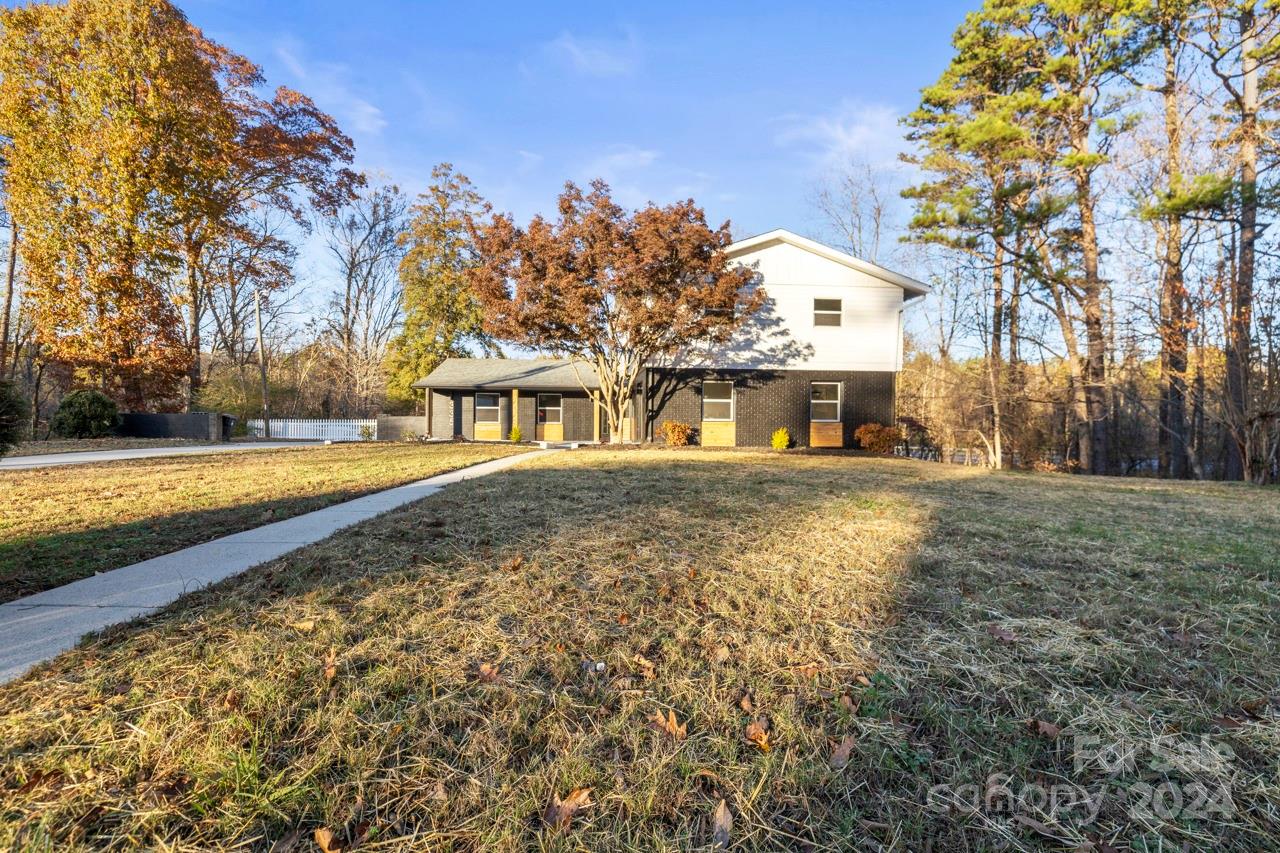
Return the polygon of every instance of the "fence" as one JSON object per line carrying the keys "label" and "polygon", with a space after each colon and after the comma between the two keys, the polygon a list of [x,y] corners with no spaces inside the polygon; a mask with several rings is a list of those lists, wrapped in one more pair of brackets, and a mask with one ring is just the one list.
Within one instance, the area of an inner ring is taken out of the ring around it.
{"label": "fence", "polygon": [[[376,419],[274,419],[270,422],[272,439],[298,439],[344,441],[376,440],[378,436],[378,423]],[[248,435],[259,438],[266,438],[266,433],[262,419],[249,419],[247,423]]]}

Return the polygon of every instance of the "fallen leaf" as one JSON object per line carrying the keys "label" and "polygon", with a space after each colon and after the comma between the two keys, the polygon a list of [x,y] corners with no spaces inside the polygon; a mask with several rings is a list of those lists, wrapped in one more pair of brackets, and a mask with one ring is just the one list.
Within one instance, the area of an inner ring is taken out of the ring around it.
{"label": "fallen leaf", "polygon": [[864,687],[871,687],[872,683],[868,677],[861,674],[855,677],[855,681],[859,684]]}
{"label": "fallen leaf", "polygon": [[1220,728],[1225,729],[1232,729],[1244,726],[1244,721],[1238,718],[1226,715],[1214,717],[1211,721]]}
{"label": "fallen leaf", "polygon": [[478,670],[480,682],[489,683],[493,683],[499,680],[499,668],[495,665],[487,663],[481,663]]}
{"label": "fallen leaf", "polygon": [[730,659],[731,653],[727,645],[722,645],[713,650],[711,657],[712,662],[716,664],[722,664]]}
{"label": "fallen leaf", "polygon": [[324,662],[324,669],[323,674],[326,681],[332,681],[336,674],[337,669],[336,664],[337,660],[336,655],[336,650],[331,647],[326,656]]}
{"label": "fallen leaf", "polygon": [[302,829],[295,829],[275,841],[269,849],[269,853],[288,853],[296,848],[303,834]]}
{"label": "fallen leaf", "polygon": [[314,619],[308,619],[290,623],[290,627],[303,633],[308,633],[314,630],[316,623]]}
{"label": "fallen leaf", "polygon": [[691,580],[695,579],[697,575],[697,569],[694,567],[690,567],[687,572],[687,577]]}
{"label": "fallen leaf", "polygon": [[437,780],[434,787],[428,795],[430,799],[438,801],[447,801],[447,793],[442,780]]}
{"label": "fallen leaf", "polygon": [[509,571],[516,571],[522,568],[525,560],[521,554],[517,554],[501,566],[503,569]]}
{"label": "fallen leaf", "polygon": [[628,625],[630,621],[630,617],[628,613],[624,612],[619,614],[617,618],[618,624],[624,626]]}
{"label": "fallen leaf", "polygon": [[648,720],[650,727],[661,733],[665,732],[677,740],[683,740],[687,734],[687,723],[677,723],[674,711],[669,710],[665,719],[660,711],[656,711]]}
{"label": "fallen leaf", "polygon": [[852,751],[856,743],[855,739],[850,735],[846,735],[834,749],[829,759],[829,763],[832,768],[836,770],[842,770],[848,765]]}
{"label": "fallen leaf", "polygon": [[1028,721],[1028,725],[1033,734],[1049,739],[1055,739],[1061,735],[1062,727],[1049,721],[1034,719]]}
{"label": "fallen leaf", "polygon": [[641,669],[641,673],[646,680],[653,680],[655,677],[655,665],[642,655],[637,653],[633,658],[633,662]]}
{"label": "fallen leaf", "polygon": [[754,712],[754,705],[750,691],[748,691],[743,693],[743,694],[739,701],[739,705],[742,710],[747,713],[750,714]]}
{"label": "fallen leaf", "polygon": [[848,693],[840,695],[840,705],[850,714],[856,715],[859,705]]}
{"label": "fallen leaf", "polygon": [[314,840],[323,853],[342,853],[342,849],[341,845],[337,843],[333,832],[327,828],[321,828],[315,829],[314,836]]}
{"label": "fallen leaf", "polygon": [[712,849],[728,849],[731,839],[733,817],[725,800],[721,799],[713,815]]}
{"label": "fallen leaf", "polygon": [[797,672],[803,679],[811,679],[816,677],[820,670],[819,665],[811,663],[797,668]]}
{"label": "fallen leaf", "polygon": [[768,723],[762,718],[748,724],[745,731],[745,737],[748,742],[755,746],[762,752],[766,753],[770,751],[772,747],[769,741],[768,728]]}
{"label": "fallen leaf", "polygon": [[987,625],[986,629],[989,634],[999,642],[1006,644],[1012,644],[1017,640],[1013,632],[993,623]]}
{"label": "fallen leaf", "polygon": [[574,815],[580,810],[592,804],[589,797],[590,788],[575,788],[563,800],[553,792],[552,798],[543,814],[544,823],[554,831],[567,829]]}
{"label": "fallen leaf", "polygon": [[1242,701],[1241,708],[1244,713],[1255,718],[1261,717],[1266,708],[1270,705],[1272,701],[1271,697],[1266,696],[1244,701]]}

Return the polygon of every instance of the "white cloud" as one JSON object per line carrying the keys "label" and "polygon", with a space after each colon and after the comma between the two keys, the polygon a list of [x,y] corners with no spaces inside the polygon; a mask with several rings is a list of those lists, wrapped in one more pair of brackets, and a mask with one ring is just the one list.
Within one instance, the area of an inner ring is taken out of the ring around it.
{"label": "white cloud", "polygon": [[360,135],[376,136],[389,124],[379,107],[356,93],[349,81],[350,70],[346,65],[324,62],[308,62],[304,55],[304,48],[295,38],[283,38],[275,44],[275,55],[294,78],[301,91],[312,98],[321,108],[333,113],[343,129]]}
{"label": "white cloud", "polygon": [[779,146],[804,150],[819,170],[836,168],[853,160],[866,163],[875,168],[899,168],[898,156],[906,147],[898,111],[886,105],[844,101],[834,112],[818,115],[787,114],[774,120],[781,127],[775,135],[775,141]]}
{"label": "white cloud", "polygon": [[540,166],[544,159],[543,155],[527,150],[521,149],[516,152],[519,159],[516,171],[520,174],[528,174],[536,169]]}
{"label": "white cloud", "polygon": [[416,75],[408,71],[403,71],[401,77],[406,90],[414,96],[419,106],[419,118],[425,126],[435,129],[452,127],[456,125],[458,120],[455,112],[445,100],[437,95]]}
{"label": "white cloud", "polygon": [[639,41],[630,30],[624,38],[583,38],[566,31],[555,39],[543,45],[543,51],[548,57],[582,75],[602,78],[627,76],[635,72],[640,63],[642,51]]}

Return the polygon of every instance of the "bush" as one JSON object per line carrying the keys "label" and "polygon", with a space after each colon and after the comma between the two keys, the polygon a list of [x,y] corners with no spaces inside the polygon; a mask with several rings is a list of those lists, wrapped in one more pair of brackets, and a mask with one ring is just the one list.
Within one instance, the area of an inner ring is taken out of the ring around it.
{"label": "bush", "polygon": [[100,391],[87,389],[70,392],[62,399],[52,421],[52,430],[56,435],[67,438],[100,438],[111,434],[119,424],[120,419],[116,403]]}
{"label": "bush", "polygon": [[522,431],[518,425],[513,425],[508,435],[508,439],[512,442],[517,443],[521,442],[522,438]]}
{"label": "bush", "polygon": [[692,437],[693,429],[690,424],[677,421],[664,421],[659,428],[659,433],[667,445],[678,447],[689,446]]}
{"label": "bush", "polygon": [[29,408],[26,400],[11,381],[0,381],[0,457],[17,444],[23,437],[29,415]]}
{"label": "bush", "polygon": [[877,423],[868,423],[860,426],[855,430],[854,436],[861,448],[870,452],[887,454],[892,453],[900,441],[900,435],[895,428]]}
{"label": "bush", "polygon": [[791,446],[792,439],[788,430],[786,427],[780,427],[771,434],[771,445],[773,449],[779,451],[784,450]]}
{"label": "bush", "polygon": [[375,440],[376,432],[375,427],[365,424],[364,424],[359,427],[359,437],[362,442],[369,442]]}

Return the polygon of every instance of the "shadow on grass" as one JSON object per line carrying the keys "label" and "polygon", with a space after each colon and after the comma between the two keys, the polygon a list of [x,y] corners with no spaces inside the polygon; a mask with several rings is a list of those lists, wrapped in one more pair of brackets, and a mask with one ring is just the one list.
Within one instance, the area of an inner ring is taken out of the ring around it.
{"label": "shadow on grass", "polygon": [[[265,845],[297,829],[331,828],[340,838],[440,849],[685,848],[708,843],[712,810],[724,798],[735,816],[733,839],[743,849],[839,848],[856,836],[874,847],[1014,848],[1139,836],[1246,849],[1265,837],[1267,789],[1246,786],[1248,820],[1140,822],[1114,806],[1089,818],[1031,816],[929,798],[936,785],[980,784],[995,771],[1028,781],[1069,776],[1073,762],[1069,738],[1029,730],[1029,719],[1132,740],[1169,726],[1204,732],[1212,709],[1277,676],[1261,600],[1247,580],[1204,588],[1221,551],[1207,532],[1224,524],[1160,492],[1080,485],[1061,479],[1003,477],[921,464],[774,456],[621,453],[560,456],[462,485],[189,597],[160,615],[112,631],[1,692],[0,840],[16,845]],[[564,839],[540,827],[539,817],[550,797],[590,786],[593,800]],[[1274,736],[1241,725],[1234,736],[1247,778],[1276,757]],[[1168,605],[1196,606],[1190,590],[1203,597],[1192,647],[1170,646]],[[1141,524],[1155,504],[1193,540],[1173,547]],[[1101,500],[1119,536],[1069,531],[1097,514]],[[655,730],[645,720],[670,711],[689,729],[683,740]],[[768,723],[769,751],[743,737],[752,721]],[[833,751],[848,739],[847,767],[833,766]],[[1217,634],[1218,618],[1234,624],[1234,638]],[[1273,584],[1275,564],[1256,567]]]}

